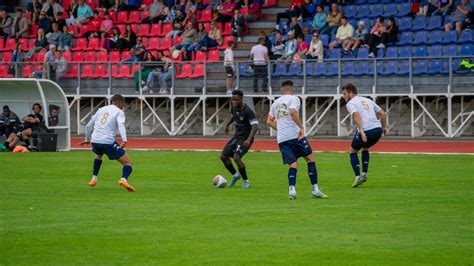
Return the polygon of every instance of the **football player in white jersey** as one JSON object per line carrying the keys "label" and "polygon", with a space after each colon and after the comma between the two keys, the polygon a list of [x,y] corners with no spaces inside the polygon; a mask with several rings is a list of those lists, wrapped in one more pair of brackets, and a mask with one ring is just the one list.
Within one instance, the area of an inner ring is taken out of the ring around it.
{"label": "football player in white jersey", "polygon": [[[111,98],[112,104],[101,108],[94,114],[88,123],[85,128],[85,141],[79,144],[83,145],[92,143],[92,150],[96,155],[93,166],[93,174],[92,179],[89,183],[90,186],[96,186],[98,174],[102,163],[102,157],[105,153],[110,160],[118,160],[123,166],[121,179],[119,181],[119,185],[131,192],[135,192],[135,188],[126,181],[132,172],[132,166],[129,158],[124,149],[127,144],[127,139],[125,127],[125,116],[123,109],[125,101],[122,95],[116,94]],[[120,146],[115,139],[115,134],[117,128],[118,128],[122,142]]]}
{"label": "football player in white jersey", "polygon": [[[343,98],[347,102],[346,107],[349,113],[354,116],[354,119],[357,125],[356,131],[351,145],[350,160],[355,176],[355,180],[352,186],[354,189],[367,181],[367,176],[369,161],[369,148],[376,144],[384,133],[384,136],[387,132],[386,125],[386,114],[376,103],[365,97],[357,96],[357,88],[352,84],[346,84],[342,89]],[[362,175],[360,172],[360,162],[358,157],[358,153],[361,149],[362,169]]]}
{"label": "football player in white jersey", "polygon": [[297,194],[295,189],[298,164],[297,163],[298,158],[302,157],[306,160],[308,167],[308,173],[310,181],[312,185],[312,194],[313,198],[327,198],[327,196],[319,190],[316,165],[310,144],[304,135],[304,130],[303,125],[299,117],[300,99],[293,95],[293,82],[289,80],[282,82],[281,89],[282,96],[277,99],[272,105],[267,120],[267,124],[277,131],[277,139],[282,156],[283,163],[289,165],[288,177],[289,183],[289,199],[296,199]]}

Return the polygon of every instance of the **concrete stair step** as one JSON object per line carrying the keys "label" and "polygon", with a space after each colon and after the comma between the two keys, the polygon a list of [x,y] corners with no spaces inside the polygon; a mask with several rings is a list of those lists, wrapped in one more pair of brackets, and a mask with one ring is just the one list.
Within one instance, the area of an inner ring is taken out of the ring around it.
{"label": "concrete stair step", "polygon": [[255,22],[250,24],[249,26],[249,30],[252,29],[265,29],[274,28],[275,26],[275,22],[267,21],[262,21],[264,22],[258,21],[260,22]]}
{"label": "concrete stair step", "polygon": [[290,3],[288,3],[288,5],[280,7],[276,7],[264,9],[262,10],[262,14],[275,14],[283,12],[287,10],[290,5]]}

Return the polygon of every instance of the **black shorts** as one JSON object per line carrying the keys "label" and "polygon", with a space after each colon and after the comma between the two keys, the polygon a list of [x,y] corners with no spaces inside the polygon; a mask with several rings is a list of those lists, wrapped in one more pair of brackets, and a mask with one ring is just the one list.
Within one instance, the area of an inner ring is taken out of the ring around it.
{"label": "black shorts", "polygon": [[375,128],[367,131],[364,131],[367,137],[367,142],[363,142],[361,135],[358,130],[355,134],[351,145],[352,149],[359,150],[363,148],[364,148],[368,149],[374,145],[378,142],[382,135],[382,128]]}
{"label": "black shorts", "polygon": [[225,69],[226,73],[226,77],[229,78],[233,78],[234,76],[234,71],[232,67],[230,67],[226,66]]}
{"label": "black shorts", "polygon": [[242,158],[249,150],[252,144],[251,142],[249,146],[243,146],[244,141],[248,138],[244,137],[239,137],[233,136],[227,143],[223,149],[222,154],[229,157],[233,157],[235,153],[236,154],[240,156]]}

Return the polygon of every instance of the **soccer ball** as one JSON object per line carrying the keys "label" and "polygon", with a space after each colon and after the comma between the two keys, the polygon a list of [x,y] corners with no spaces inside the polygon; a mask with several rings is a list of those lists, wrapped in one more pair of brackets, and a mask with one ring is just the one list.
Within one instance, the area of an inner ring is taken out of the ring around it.
{"label": "soccer ball", "polygon": [[213,180],[213,184],[215,188],[223,188],[227,185],[227,181],[224,177],[220,175],[216,175]]}

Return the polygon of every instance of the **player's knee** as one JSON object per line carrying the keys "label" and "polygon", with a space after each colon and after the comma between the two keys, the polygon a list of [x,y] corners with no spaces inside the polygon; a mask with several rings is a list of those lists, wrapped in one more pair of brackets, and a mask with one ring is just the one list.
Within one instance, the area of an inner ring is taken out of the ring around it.
{"label": "player's knee", "polygon": [[226,162],[228,160],[228,156],[224,155],[221,155],[220,158],[222,162]]}
{"label": "player's knee", "polygon": [[298,169],[298,165],[297,162],[295,162],[290,164],[289,165],[290,168]]}
{"label": "player's knee", "polygon": [[241,163],[242,161],[241,160],[241,156],[237,154],[236,155],[235,153],[233,158],[236,163]]}

